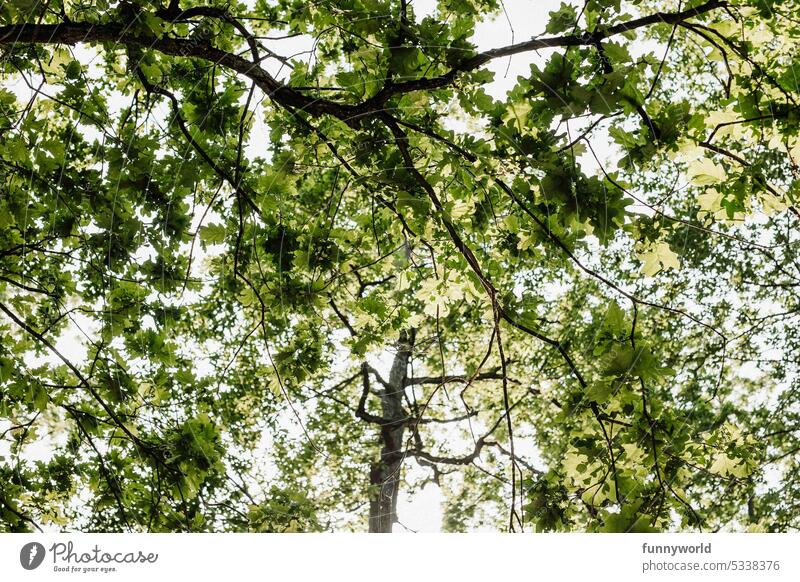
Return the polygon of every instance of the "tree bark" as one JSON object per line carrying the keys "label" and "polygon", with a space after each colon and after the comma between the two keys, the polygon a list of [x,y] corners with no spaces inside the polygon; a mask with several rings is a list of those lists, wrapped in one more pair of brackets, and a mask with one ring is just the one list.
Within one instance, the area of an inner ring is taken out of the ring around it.
{"label": "tree bark", "polygon": [[402,405],[407,375],[408,365],[414,341],[414,330],[401,332],[387,384],[380,393],[383,418],[387,421],[381,426],[380,436],[382,445],[380,460],[372,464],[370,471],[370,498],[369,533],[391,533],[393,524],[397,521],[397,502],[401,468],[403,459],[403,440],[407,414]]}

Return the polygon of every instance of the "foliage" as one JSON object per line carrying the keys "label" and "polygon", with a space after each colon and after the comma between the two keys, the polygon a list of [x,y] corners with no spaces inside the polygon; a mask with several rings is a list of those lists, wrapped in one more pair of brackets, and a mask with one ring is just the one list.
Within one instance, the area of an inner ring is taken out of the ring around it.
{"label": "foliage", "polygon": [[[551,11],[543,36],[482,52],[475,45],[476,26],[502,10],[496,0],[442,0],[423,18],[407,0],[270,1],[12,0],[0,6],[0,528],[105,531],[306,531],[387,527],[376,510],[395,518],[397,490],[413,493],[432,480],[442,490],[446,528],[612,531],[713,530],[785,531],[800,528],[800,442],[798,209],[800,148],[796,45],[800,36],[797,0],[588,1]],[[510,55],[533,63],[505,95],[494,92],[492,67]],[[313,39],[313,58],[292,57],[285,42]]]}

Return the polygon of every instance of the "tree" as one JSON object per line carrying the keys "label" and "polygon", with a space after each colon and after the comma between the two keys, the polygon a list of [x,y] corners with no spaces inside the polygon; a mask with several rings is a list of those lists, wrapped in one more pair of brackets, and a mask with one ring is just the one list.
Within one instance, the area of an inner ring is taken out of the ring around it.
{"label": "tree", "polygon": [[[350,529],[389,532],[397,521],[397,496],[435,482],[442,490],[447,531],[485,526],[516,531],[792,530],[800,525],[798,337],[798,139],[797,2],[774,0],[703,1],[590,0],[551,11],[542,36],[480,52],[473,43],[476,24],[499,13],[496,0],[440,0],[431,16],[418,16],[408,0],[295,1],[13,0],[0,5],[1,74],[0,213],[0,523],[8,532],[43,527],[97,531],[280,531]],[[504,97],[490,95],[491,65],[510,56],[535,62]],[[280,48],[297,36],[314,40],[311,58],[294,57]]]}

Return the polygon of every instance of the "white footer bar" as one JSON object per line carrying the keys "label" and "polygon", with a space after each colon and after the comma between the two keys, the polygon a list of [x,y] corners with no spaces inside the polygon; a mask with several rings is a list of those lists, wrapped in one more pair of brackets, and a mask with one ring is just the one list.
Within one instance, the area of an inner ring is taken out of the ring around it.
{"label": "white footer bar", "polygon": [[331,580],[397,582],[422,582],[435,579],[464,581],[519,580],[649,580],[800,580],[800,534],[618,534],[462,534],[376,535],[338,534],[0,534],[0,580],[80,580],[88,578],[119,581],[164,580]]}

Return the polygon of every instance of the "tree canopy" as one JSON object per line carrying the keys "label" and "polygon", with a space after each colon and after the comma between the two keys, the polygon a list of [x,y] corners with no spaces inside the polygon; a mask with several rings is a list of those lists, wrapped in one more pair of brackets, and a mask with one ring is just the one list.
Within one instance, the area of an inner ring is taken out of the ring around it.
{"label": "tree canopy", "polygon": [[[125,0],[8,0],[0,9],[0,529],[103,531],[390,531],[398,521],[397,500],[430,485],[441,489],[445,531],[786,531],[800,528],[800,407],[798,403],[800,242],[799,3],[795,0],[587,0],[544,12],[531,2],[530,17],[541,22],[539,36],[479,50],[475,27],[503,13],[499,0],[437,0],[425,14],[416,0]],[[495,64],[525,63],[507,92],[492,91]]]}

